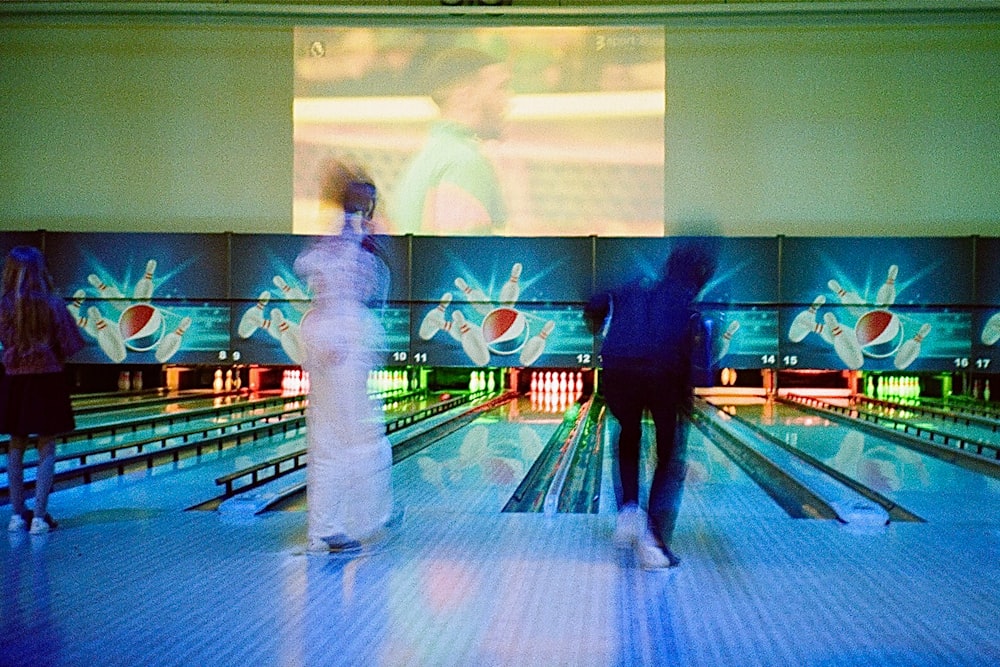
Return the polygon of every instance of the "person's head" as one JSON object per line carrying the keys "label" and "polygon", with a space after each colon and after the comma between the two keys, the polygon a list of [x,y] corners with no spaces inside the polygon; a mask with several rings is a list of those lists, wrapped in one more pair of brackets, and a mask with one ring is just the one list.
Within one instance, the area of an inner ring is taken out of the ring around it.
{"label": "person's head", "polygon": [[440,110],[443,118],[457,122],[471,128],[481,139],[497,139],[503,136],[505,119],[509,98],[510,68],[506,63],[484,52],[467,48],[457,48],[444,51],[432,59],[427,69],[427,88],[433,100]]}
{"label": "person's head", "polygon": [[2,283],[2,291],[5,296],[9,295],[17,299],[33,294],[46,294],[52,291],[52,280],[46,266],[44,257],[40,250],[32,246],[17,246],[9,252],[5,262]]}
{"label": "person's head", "polygon": [[342,160],[330,159],[322,166],[320,181],[320,201],[329,208],[341,209],[346,217],[360,217],[363,228],[354,231],[370,232],[371,223],[377,202],[377,190],[370,176],[362,167]]}
{"label": "person's head", "polygon": [[37,344],[49,341],[52,324],[52,316],[49,306],[48,297],[53,290],[52,280],[46,267],[44,257],[40,250],[31,246],[17,246],[9,252],[4,266],[2,282],[2,299],[5,305],[3,316],[12,320],[15,337],[13,348],[21,352],[29,350]]}
{"label": "person's head", "polygon": [[678,240],[666,261],[663,272],[664,282],[682,287],[689,291],[693,296],[702,290],[715,273],[718,260],[718,251],[719,239],[715,237],[686,237]]}

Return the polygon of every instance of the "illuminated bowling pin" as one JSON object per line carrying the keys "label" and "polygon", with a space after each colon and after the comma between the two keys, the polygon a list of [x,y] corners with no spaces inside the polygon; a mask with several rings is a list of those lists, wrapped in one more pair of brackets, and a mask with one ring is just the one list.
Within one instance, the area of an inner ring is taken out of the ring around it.
{"label": "illuminated bowling pin", "polygon": [[87,318],[95,324],[95,337],[101,350],[115,363],[119,363],[126,358],[126,347],[117,326],[104,319],[96,307],[90,306],[87,312]]}
{"label": "illuminated bowling pin", "polygon": [[911,339],[904,342],[900,347],[894,359],[894,364],[896,368],[902,370],[908,367],[916,360],[920,353],[922,342],[930,332],[931,328],[930,324],[925,323],[920,328],[917,334]]}
{"label": "illuminated bowling pin", "polygon": [[989,401],[991,397],[990,382],[989,378],[984,383],[983,397],[985,401]]}
{"label": "illuminated bowling pin", "polygon": [[489,392],[494,392],[496,388],[496,384],[494,374],[491,370],[487,379],[486,387]]}
{"label": "illuminated bowling pin", "polygon": [[461,338],[461,344],[468,357],[476,364],[480,366],[486,365],[489,361],[490,357],[488,348],[481,330],[479,326],[469,323],[461,312],[456,310],[451,317],[456,327],[457,325]]}
{"label": "illuminated bowling pin", "polygon": [[245,339],[249,337],[263,325],[265,321],[265,308],[270,299],[270,292],[266,290],[261,292],[255,305],[247,310],[243,315],[238,326],[238,334],[241,338]]}
{"label": "illuminated bowling pin", "polygon": [[178,326],[175,330],[165,335],[157,346],[155,353],[155,357],[160,363],[164,363],[170,359],[179,349],[184,335],[190,326],[192,321],[190,317],[184,317]]}
{"label": "illuminated bowling pin", "polygon": [[522,263],[515,263],[512,268],[509,279],[502,287],[499,294],[499,302],[503,305],[509,306],[515,304],[519,296],[519,278],[522,271]]}
{"label": "illuminated bowling pin", "polygon": [[446,322],[445,317],[446,311],[454,296],[449,292],[445,292],[442,296],[439,304],[433,309],[427,313],[421,323],[418,333],[421,339],[428,340],[434,336],[438,330],[443,329]]}
{"label": "illuminated bowling pin", "polygon": [[721,337],[719,349],[716,355],[716,361],[720,360],[728,353],[732,338],[740,326],[739,322],[734,320],[728,326],[726,330]]}
{"label": "illuminated bowling pin", "polygon": [[853,292],[848,292],[840,285],[838,281],[832,279],[827,282],[829,287],[838,297],[843,305],[848,307],[849,312],[858,316],[865,313],[864,303],[860,296]]}
{"label": "illuminated bowling pin", "polygon": [[1000,313],[996,313],[988,319],[981,333],[981,339],[984,345],[990,346],[996,343],[1000,338]]}
{"label": "illuminated bowling pin", "polygon": [[223,373],[221,369],[217,369],[214,374],[213,387],[213,391],[216,393],[221,393],[224,387],[223,377]]}
{"label": "illuminated bowling pin", "polygon": [[280,289],[284,296],[291,304],[295,308],[301,312],[304,312],[310,308],[309,298],[300,288],[289,285],[281,276],[275,275],[272,280],[273,284]]}
{"label": "illuminated bowling pin", "polygon": [[112,305],[119,310],[124,310],[126,307],[125,297],[118,288],[111,284],[103,282],[96,274],[90,274],[87,279],[90,284],[97,289],[102,298],[110,300]]}
{"label": "illuminated bowling pin", "polygon": [[280,309],[274,308],[271,313],[271,318],[272,326],[278,331],[279,341],[283,350],[294,363],[301,364],[305,357],[303,348],[299,340],[297,325],[285,319]]}
{"label": "illuminated bowling pin", "polygon": [[465,294],[467,299],[473,307],[477,311],[484,315],[491,311],[489,298],[481,289],[470,287],[465,280],[460,277],[455,279],[454,284]]}
{"label": "illuminated bowling pin", "polygon": [[876,296],[876,304],[880,306],[886,306],[891,305],[895,302],[896,292],[895,283],[898,272],[898,265],[891,265],[888,270],[887,280],[879,289]]}
{"label": "illuminated bowling pin", "polygon": [[86,294],[84,290],[80,289],[73,294],[73,300],[66,307],[80,328],[92,337],[96,337],[96,327],[94,322],[84,314],[81,314],[82,306]]}
{"label": "illuminated bowling pin", "polygon": [[817,323],[817,313],[819,308],[825,303],[826,299],[824,295],[818,295],[809,308],[799,313],[794,319],[789,330],[789,341],[797,343],[801,341],[813,330]]}
{"label": "illuminated bowling pin", "polygon": [[224,383],[223,387],[226,392],[232,391],[233,387],[233,372],[231,369],[227,369],[225,376]]}
{"label": "illuminated bowling pin", "polygon": [[833,346],[837,354],[849,369],[855,370],[861,367],[864,361],[861,349],[853,330],[845,327],[838,322],[834,314],[827,312],[824,317],[825,324],[829,328],[833,338]]}
{"label": "illuminated bowling pin", "polygon": [[153,276],[156,269],[157,263],[155,259],[151,259],[147,261],[146,269],[143,277],[139,279],[133,289],[133,296],[134,300],[147,301],[151,298],[154,289]]}
{"label": "illuminated bowling pin", "polygon": [[521,351],[520,356],[520,362],[522,366],[529,366],[535,362],[541,355],[544,351],[547,339],[553,330],[555,325],[554,321],[548,320],[543,326],[540,332],[527,341]]}

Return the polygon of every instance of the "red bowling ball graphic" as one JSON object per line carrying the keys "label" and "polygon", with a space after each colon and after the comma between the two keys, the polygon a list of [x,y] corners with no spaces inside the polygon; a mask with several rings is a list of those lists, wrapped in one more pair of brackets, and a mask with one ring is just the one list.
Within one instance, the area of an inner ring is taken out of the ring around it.
{"label": "red bowling ball graphic", "polygon": [[139,352],[144,352],[155,348],[164,335],[165,327],[164,318],[158,309],[148,304],[134,304],[124,310],[119,319],[118,326],[126,346],[131,350]]}
{"label": "red bowling ball graphic", "polygon": [[519,351],[528,339],[528,330],[527,321],[524,315],[513,308],[503,307],[490,311],[484,318],[482,325],[482,332],[488,348],[493,353],[500,355],[510,355]]}
{"label": "red bowling ball graphic", "polygon": [[896,315],[887,310],[880,309],[867,312],[858,321],[855,327],[855,333],[864,355],[874,359],[886,358],[896,353],[903,341],[904,336],[902,323]]}

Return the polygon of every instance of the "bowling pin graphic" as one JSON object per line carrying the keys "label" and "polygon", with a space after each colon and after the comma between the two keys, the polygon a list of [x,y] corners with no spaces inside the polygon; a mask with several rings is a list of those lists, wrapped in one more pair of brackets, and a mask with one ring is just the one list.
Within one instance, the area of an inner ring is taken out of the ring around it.
{"label": "bowling pin graphic", "polygon": [[455,279],[454,283],[464,294],[474,309],[484,315],[490,312],[491,308],[489,302],[489,298],[481,289],[470,287],[465,280],[460,277]]}
{"label": "bowling pin graphic", "polygon": [[719,348],[716,354],[715,361],[719,361],[728,353],[732,338],[740,326],[739,322],[734,320],[728,326],[726,330],[721,337]]}
{"label": "bowling pin graphic", "polygon": [[141,301],[148,301],[151,297],[153,292],[154,286],[152,279],[158,262],[154,259],[149,259],[147,263],[144,275],[136,284],[133,289],[133,299]]}
{"label": "bowling pin graphic", "polygon": [[434,336],[438,330],[443,329],[446,322],[445,317],[446,311],[454,296],[449,292],[445,292],[442,296],[438,305],[426,314],[420,325],[418,333],[421,339],[428,340]]}
{"label": "bowling pin graphic", "polygon": [[298,287],[290,286],[281,276],[275,275],[272,281],[275,286],[279,288],[283,294],[283,298],[288,300],[292,306],[301,312],[308,310],[310,306],[310,298]]}
{"label": "bowling pin graphic", "polygon": [[895,283],[898,272],[898,265],[891,265],[888,270],[887,280],[879,289],[876,296],[876,304],[880,306],[886,306],[891,305],[895,302],[896,292]]}
{"label": "bowling pin graphic", "polygon": [[827,326],[823,323],[817,322],[811,330],[819,335],[828,343],[832,345],[833,343],[833,338],[832,334]]}
{"label": "bowling pin graphic", "polygon": [[988,319],[982,331],[981,336],[982,343],[985,345],[990,346],[996,343],[1000,338],[1000,313],[996,313]]}
{"label": "bowling pin graphic", "polygon": [[510,306],[515,304],[519,296],[519,278],[522,271],[522,263],[515,263],[512,268],[509,279],[502,287],[499,294],[499,301],[501,305]]}
{"label": "bowling pin graphic", "polygon": [[95,324],[95,337],[101,350],[115,363],[119,363],[126,358],[126,347],[117,326],[104,318],[96,307],[90,306],[87,312],[87,318]]}
{"label": "bowling pin graphic", "polygon": [[87,315],[81,314],[82,306],[86,294],[83,289],[78,289],[73,296],[73,300],[66,307],[80,328],[92,337],[96,337],[96,324]]}
{"label": "bowling pin graphic", "polygon": [[476,364],[480,366],[484,366],[489,362],[490,354],[481,330],[479,327],[466,321],[461,311],[456,310],[452,316],[454,326],[457,326],[461,337],[461,344],[468,357]]}
{"label": "bowling pin graphic", "polygon": [[825,324],[832,334],[834,350],[849,369],[855,370],[860,368],[864,361],[860,345],[852,329],[845,327],[838,322],[834,314],[827,312],[824,317]]}
{"label": "bowling pin graphic", "polygon": [[101,297],[110,301],[111,305],[120,310],[124,310],[127,306],[124,296],[117,287],[103,281],[95,274],[90,274],[87,279],[90,284],[97,289]]}
{"label": "bowling pin graphic", "polygon": [[809,333],[813,331],[817,323],[817,313],[819,308],[827,301],[824,295],[818,295],[809,308],[799,313],[794,319],[789,330],[789,340],[796,343],[801,342]]}
{"label": "bowling pin graphic", "polygon": [[529,366],[535,362],[541,355],[545,348],[547,339],[553,330],[555,325],[554,321],[548,320],[543,326],[540,332],[527,341],[521,351],[520,356],[520,362],[522,366]]}
{"label": "bowling pin graphic", "polygon": [[280,309],[274,308],[271,312],[271,323],[272,329],[278,331],[278,338],[282,348],[291,360],[296,364],[300,364],[304,361],[305,357],[304,349],[299,341],[298,328],[296,325],[285,319]]}
{"label": "bowling pin graphic", "polygon": [[181,321],[176,329],[166,334],[157,346],[155,353],[155,357],[160,363],[164,363],[174,356],[181,346],[182,338],[192,323],[191,317],[184,317]]}
{"label": "bowling pin graphic", "polygon": [[930,332],[931,328],[930,324],[925,323],[920,328],[915,336],[911,339],[904,342],[901,346],[894,359],[894,364],[897,369],[902,370],[910,366],[916,360],[920,353],[922,342]]}
{"label": "bowling pin graphic", "polygon": [[828,281],[828,286],[838,297],[841,303],[845,305],[851,313],[858,317],[864,314],[866,310],[864,302],[858,294],[854,292],[848,292],[840,285],[838,281],[832,279]]}
{"label": "bowling pin graphic", "polygon": [[243,315],[238,326],[238,334],[241,338],[245,339],[249,337],[263,325],[265,321],[265,308],[271,296],[269,291],[266,290],[260,293],[257,303],[246,311]]}

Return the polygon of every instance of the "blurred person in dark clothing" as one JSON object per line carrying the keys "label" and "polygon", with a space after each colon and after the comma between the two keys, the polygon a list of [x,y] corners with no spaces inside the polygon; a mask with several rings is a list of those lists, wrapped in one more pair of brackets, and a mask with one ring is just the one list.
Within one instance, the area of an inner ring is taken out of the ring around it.
{"label": "blurred person in dark clothing", "polygon": [[[679,239],[659,275],[651,284],[638,280],[591,298],[584,313],[594,332],[606,331],[602,346],[602,386],[608,409],[621,425],[617,445],[619,509],[614,541],[620,546],[634,548],[641,566],[646,570],[664,569],[680,563],[669,547],[679,507],[685,471],[685,438],[678,415],[690,407],[694,383],[706,382],[695,374],[708,370],[711,348],[710,332],[693,302],[714,273],[717,259],[716,242],[711,237]],[[645,513],[640,507],[639,486],[643,411],[648,410],[654,422],[657,460]]]}

